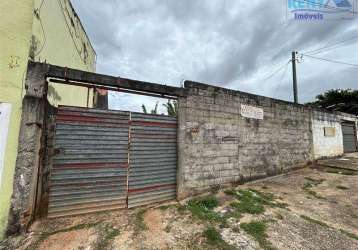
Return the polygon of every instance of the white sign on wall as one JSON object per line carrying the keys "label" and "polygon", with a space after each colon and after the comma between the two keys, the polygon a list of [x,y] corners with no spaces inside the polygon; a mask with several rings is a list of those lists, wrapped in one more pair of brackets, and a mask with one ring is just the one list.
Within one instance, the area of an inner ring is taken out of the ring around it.
{"label": "white sign on wall", "polygon": [[264,113],[262,108],[260,108],[252,106],[245,105],[241,105],[241,112],[240,112],[243,117],[249,118],[258,119],[262,120],[263,118]]}
{"label": "white sign on wall", "polygon": [[7,141],[9,125],[10,122],[11,104],[7,103],[0,103],[0,186],[1,188],[2,178],[2,174],[5,162],[5,154]]}

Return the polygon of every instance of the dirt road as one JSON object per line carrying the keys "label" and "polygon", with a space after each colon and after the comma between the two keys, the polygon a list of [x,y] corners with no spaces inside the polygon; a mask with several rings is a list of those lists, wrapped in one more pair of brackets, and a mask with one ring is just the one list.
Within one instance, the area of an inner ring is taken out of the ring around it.
{"label": "dirt road", "polygon": [[[57,249],[61,250],[78,249],[263,249],[337,249],[358,249],[358,177],[355,171],[342,170],[336,167],[319,167],[318,169],[306,168],[283,175],[228,189],[218,191],[181,203],[162,204],[154,208],[144,208],[50,220],[45,220],[34,224],[27,235],[8,240],[9,248],[26,249]],[[350,163],[344,162],[344,166]]]}

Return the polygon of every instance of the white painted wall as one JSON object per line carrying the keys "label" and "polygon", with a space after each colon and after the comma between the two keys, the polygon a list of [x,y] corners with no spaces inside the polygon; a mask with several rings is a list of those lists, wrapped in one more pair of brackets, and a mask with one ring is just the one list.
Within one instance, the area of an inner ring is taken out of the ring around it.
{"label": "white painted wall", "polygon": [[[341,126],[340,122],[340,118],[336,114],[320,112],[321,111],[313,111],[312,128],[313,138],[313,142],[314,158],[317,159],[325,157],[332,157],[339,156],[343,154],[343,139]],[[324,129],[326,127],[330,127],[335,128],[335,137],[329,137],[325,136]]]}
{"label": "white painted wall", "polygon": [[10,121],[11,105],[10,103],[0,103],[0,186],[1,188],[2,178],[2,174],[4,167],[5,157],[5,153],[7,140],[9,125]]}

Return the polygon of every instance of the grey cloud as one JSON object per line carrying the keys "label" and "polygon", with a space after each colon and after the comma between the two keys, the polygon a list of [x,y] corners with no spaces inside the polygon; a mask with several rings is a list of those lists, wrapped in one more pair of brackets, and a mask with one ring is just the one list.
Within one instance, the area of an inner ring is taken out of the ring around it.
{"label": "grey cloud", "polygon": [[[292,50],[306,51],[318,48],[352,36],[358,33],[358,19],[349,21],[301,22],[286,20],[284,1],[255,0],[251,1],[225,0],[193,0],[170,1],[149,0],[87,1],[73,0],[73,4],[83,22],[97,52],[99,72],[142,80],[178,86],[183,79],[187,79],[211,83],[227,87],[288,100],[291,100],[291,78],[289,65],[285,76],[283,70],[267,81],[263,81],[267,75],[275,71],[277,67],[288,61]],[[354,86],[357,69],[349,69],[345,67],[338,67],[335,76],[326,73],[329,64],[308,60],[300,65],[299,78],[301,100],[308,101],[320,92],[329,88]],[[351,56],[353,50],[357,51],[357,43],[353,41],[344,49],[333,50],[326,56],[333,58],[340,53],[345,53],[351,62],[358,61],[358,55]],[[129,99],[123,98],[111,98],[116,107]],[[148,99],[141,97],[135,105]],[[316,82],[315,88],[308,88],[312,82]]]}

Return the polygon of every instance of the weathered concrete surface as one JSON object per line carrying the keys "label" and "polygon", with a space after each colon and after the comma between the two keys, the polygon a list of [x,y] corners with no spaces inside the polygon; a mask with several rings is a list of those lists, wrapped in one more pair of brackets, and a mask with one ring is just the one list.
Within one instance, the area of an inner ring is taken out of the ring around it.
{"label": "weathered concrete surface", "polygon": [[329,159],[323,160],[319,160],[317,163],[324,166],[340,169],[346,169],[356,171],[358,171],[358,153],[348,153],[350,154],[345,154],[343,157],[339,158]]}
{"label": "weathered concrete surface", "polygon": [[[120,88],[125,89],[140,91],[150,93],[155,93],[160,95],[177,96],[185,96],[185,91],[181,88],[161,84],[146,82],[135,80],[112,76],[89,72],[73,69],[53,65],[49,65],[47,76],[66,80],[71,81],[75,81],[85,83],[90,83],[94,84],[99,87],[103,86],[104,87]],[[40,64],[38,63],[32,63],[35,64]]]}
{"label": "weathered concrete surface", "polygon": [[25,230],[34,217],[37,188],[38,172],[42,161],[43,139],[43,128],[45,121],[45,108],[47,104],[46,98],[47,92],[47,86],[45,76],[47,70],[47,66],[42,64],[29,65],[26,81],[26,94],[23,100],[23,104],[21,126],[19,137],[18,155],[17,156],[11,204],[8,222],[7,235],[19,233]]}
{"label": "weathered concrete surface", "polygon": [[[301,167],[313,160],[312,147],[311,116],[311,110],[307,107],[273,99],[193,82],[184,82],[188,97],[179,99],[178,133],[179,149],[179,198],[187,197],[194,193],[219,185],[242,182],[247,180],[260,178],[284,172],[297,167]],[[242,105],[261,108],[263,112],[263,119],[255,119],[243,117],[241,113]]]}

